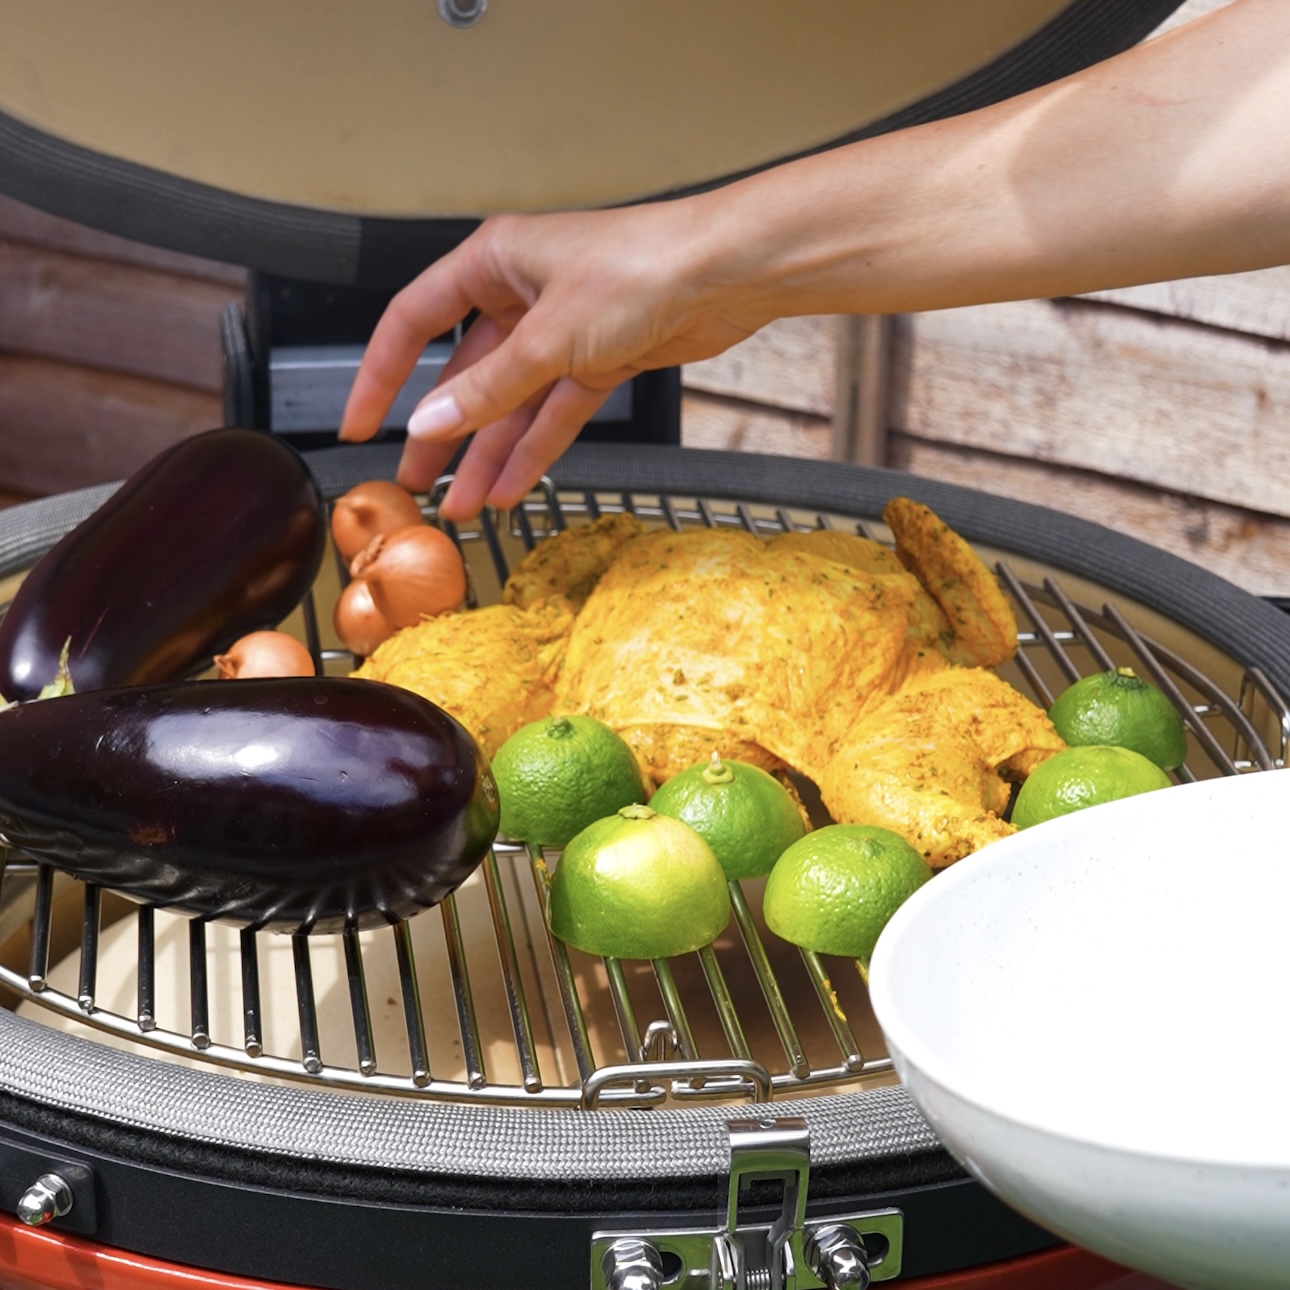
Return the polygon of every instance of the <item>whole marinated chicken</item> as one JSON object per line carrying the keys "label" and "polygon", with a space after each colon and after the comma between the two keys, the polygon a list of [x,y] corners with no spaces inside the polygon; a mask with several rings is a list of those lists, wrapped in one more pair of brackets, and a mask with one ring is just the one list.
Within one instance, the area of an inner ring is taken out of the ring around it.
{"label": "whole marinated chicken", "polygon": [[924,505],[897,497],[883,510],[895,548],[840,530],[790,531],[767,540],[741,528],[647,529],[633,515],[615,514],[577,525],[539,542],[507,579],[502,604],[429,620],[395,634],[357,673],[411,687],[458,716],[491,755],[519,725],[556,711],[591,715],[618,731],[634,749],[645,773],[657,783],[717,752],[776,772],[797,771],[815,781],[832,819],[883,825],[902,834],[940,867],[1011,831],[1003,819],[1010,783],[1063,746],[1043,711],[989,670],[1014,654],[1018,636],[1009,601],[972,548]]}

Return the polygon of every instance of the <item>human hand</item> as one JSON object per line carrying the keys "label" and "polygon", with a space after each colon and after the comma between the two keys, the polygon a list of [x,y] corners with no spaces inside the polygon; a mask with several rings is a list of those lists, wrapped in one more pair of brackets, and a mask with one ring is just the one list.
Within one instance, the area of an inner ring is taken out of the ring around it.
{"label": "human hand", "polygon": [[702,197],[610,211],[495,217],[393,298],[374,331],[349,396],[339,435],[345,441],[372,438],[429,340],[450,330],[474,310],[479,316],[450,358],[434,390],[421,401],[410,419],[397,481],[415,492],[424,489],[443,471],[462,439],[474,433],[440,509],[446,519],[470,519],[487,503],[502,507],[518,504],[615,388],[639,372],[710,357],[749,335],[766,320],[734,304],[735,291],[716,285],[721,274],[709,249],[711,227]]}

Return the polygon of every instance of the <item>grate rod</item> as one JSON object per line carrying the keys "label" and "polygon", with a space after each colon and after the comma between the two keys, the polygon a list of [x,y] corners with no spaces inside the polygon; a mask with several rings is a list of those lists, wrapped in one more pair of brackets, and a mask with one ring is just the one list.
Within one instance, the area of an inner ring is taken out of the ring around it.
{"label": "grate rod", "polygon": [[362,950],[357,931],[348,927],[342,934],[348,989],[353,1019],[358,1069],[363,1075],[371,1075],[376,1071],[375,1048],[372,1020],[368,1000]]}
{"label": "grate rod", "polygon": [[541,1091],[542,1083],[536,1060],[536,1050],[531,1021],[524,995],[512,925],[501,882],[496,852],[490,847],[484,863],[484,875],[509,1011],[524,1088],[533,1093]]}
{"label": "grate rod", "polygon": [[300,606],[302,614],[306,647],[313,658],[316,672],[322,676],[322,648],[316,607],[313,594],[304,596]]}
{"label": "grate rod", "polygon": [[448,895],[440,906],[445,935],[449,968],[462,1045],[462,1051],[467,1073],[467,1084],[473,1089],[482,1088],[487,1081],[482,1059],[477,1021],[471,989],[460,922],[454,896]]}
{"label": "grate rod", "polygon": [[698,951],[700,960],[722,1027],[733,1057],[744,1060],[751,1058],[750,1050],[725,979],[712,946],[707,944]]}
{"label": "grate rod", "polygon": [[297,932],[291,935],[301,1049],[301,1064],[304,1070],[311,1074],[318,1074],[322,1068],[312,967],[307,934]]}
{"label": "grate rod", "polygon": [[[1103,612],[1133,647],[1150,679],[1167,695],[1183,717],[1187,725],[1217,765],[1228,774],[1236,774],[1236,767],[1209,729],[1195,718],[1195,714],[1176,684],[1156,659],[1140,636],[1114,606],[1106,604]],[[1257,758],[1262,741],[1238,705],[1225,712],[1249,743],[1252,755]],[[1262,762],[1262,769],[1271,769],[1270,762]]]}
{"label": "grate rod", "polygon": [[842,1056],[844,1066],[849,1072],[858,1073],[864,1070],[865,1062],[856,1039],[827,972],[816,951],[801,948],[800,953]]}
{"label": "grate rod", "polygon": [[78,1003],[82,1011],[87,1013],[93,1010],[96,990],[100,925],[101,921],[101,890],[98,885],[86,883],[84,889],[84,894],[78,992]]}
{"label": "grate rod", "polygon": [[49,864],[38,864],[32,928],[32,937],[28,973],[28,982],[33,991],[40,992],[46,988],[48,975],[51,932],[54,872]]}
{"label": "grate rod", "polygon": [[[650,962],[676,1042],[677,1049],[683,1061],[691,1062],[698,1061],[700,1056],[688,1018],[668,959],[655,959]],[[703,1076],[693,1076],[689,1082],[691,1088],[698,1089],[703,1087]]]}
{"label": "grate rod", "polygon": [[244,1049],[250,1057],[259,1057],[263,1052],[262,1013],[257,936],[253,928],[243,928],[240,933],[240,954]]}
{"label": "grate rod", "polygon": [[[1290,748],[1290,710],[1280,695],[1261,670],[1257,668],[1250,668],[1243,674],[1237,703],[1240,710],[1251,723],[1256,696],[1261,697],[1273,712],[1279,714],[1278,729],[1278,749],[1274,765],[1285,766]],[[1246,739],[1246,745],[1251,757],[1255,754]]]}
{"label": "grate rod", "polygon": [[155,918],[153,906],[141,906],[137,913],[138,965],[137,986],[137,1008],[136,1019],[140,1030],[146,1032],[156,1027]]}
{"label": "grate rod", "polygon": [[188,923],[189,943],[189,974],[191,1018],[190,1034],[193,1046],[200,1050],[208,1048],[211,1042],[210,1037],[206,948],[207,950],[206,925],[202,920],[194,918]]}
{"label": "grate rod", "polygon": [[[607,973],[611,997],[628,1061],[644,1061],[648,1059],[646,1044],[642,1038],[620,959],[608,957],[603,960]],[[638,1093],[648,1093],[651,1087],[648,1081],[638,1078],[634,1086]]]}
{"label": "grate rod", "polygon": [[566,947],[549,931],[549,899],[550,873],[540,846],[527,844],[531,867],[551,956],[556,972],[556,979],[578,1070],[580,1083],[584,1084],[594,1069],[587,1029]]}
{"label": "grate rod", "polygon": [[479,517],[480,529],[489,552],[499,583],[504,585],[509,575],[509,568],[491,511],[486,507]]}
{"label": "grate rod", "polygon": [[[1023,609],[1032,626],[1035,636],[1043,642],[1069,682],[1077,681],[1081,674],[1062,647],[1061,642],[1011,568],[1005,561],[996,565],[996,572],[1006,585],[1010,594]],[[1018,650],[1015,660],[1044,708],[1050,707],[1055,697],[1042,680],[1023,650]]]}
{"label": "grate rod", "polygon": [[797,1079],[805,1079],[810,1073],[810,1066],[808,1062],[744,895],[738,883],[731,881],[728,885],[736,920],[763,994],[771,1014],[772,1020],[793,1074]]}
{"label": "grate rod", "polygon": [[431,1082],[431,1074],[422,1011],[419,986],[412,945],[410,928],[407,922],[400,922],[393,928],[411,1067],[411,1079],[416,1086],[423,1087]]}
{"label": "grate rod", "polygon": [[643,1060],[644,1056],[641,1033],[620,960],[612,957],[604,959],[613,1004],[625,1050],[630,1060]]}
{"label": "grate rod", "polygon": [[537,541],[532,524],[529,517],[527,505],[520,505],[513,513],[519,535],[527,553],[533,550]]}

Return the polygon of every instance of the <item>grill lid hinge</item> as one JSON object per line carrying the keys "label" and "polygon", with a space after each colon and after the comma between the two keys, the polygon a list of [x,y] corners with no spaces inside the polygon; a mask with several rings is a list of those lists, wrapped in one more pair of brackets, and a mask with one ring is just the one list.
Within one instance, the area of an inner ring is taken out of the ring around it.
{"label": "grill lid hinge", "polygon": [[[897,1209],[885,1209],[809,1222],[806,1213],[810,1168],[810,1134],[804,1118],[731,1119],[726,1125],[730,1144],[729,1188],[724,1222],[711,1229],[652,1229],[594,1233],[592,1241],[592,1290],[769,1290],[864,1290],[871,1283],[894,1278],[901,1271],[904,1215]],[[776,1203],[770,1189],[779,1186],[780,1214],[770,1222],[743,1222],[745,1211]]]}

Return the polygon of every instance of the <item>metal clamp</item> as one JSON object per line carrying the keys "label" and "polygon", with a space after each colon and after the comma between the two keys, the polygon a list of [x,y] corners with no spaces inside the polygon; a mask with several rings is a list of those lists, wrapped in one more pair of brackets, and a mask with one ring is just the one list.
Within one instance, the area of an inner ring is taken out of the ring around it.
{"label": "metal clamp", "polygon": [[[707,1228],[637,1230],[630,1232],[596,1232],[592,1240],[592,1290],[866,1290],[870,1283],[893,1279],[902,1270],[903,1214],[894,1208],[833,1217],[811,1224],[806,1217],[810,1164],[809,1128],[802,1118],[729,1120],[730,1168],[726,1212],[718,1226]],[[770,1222],[745,1222],[746,1210],[775,1202],[764,1195],[768,1185],[778,1186],[779,1215]]]}

